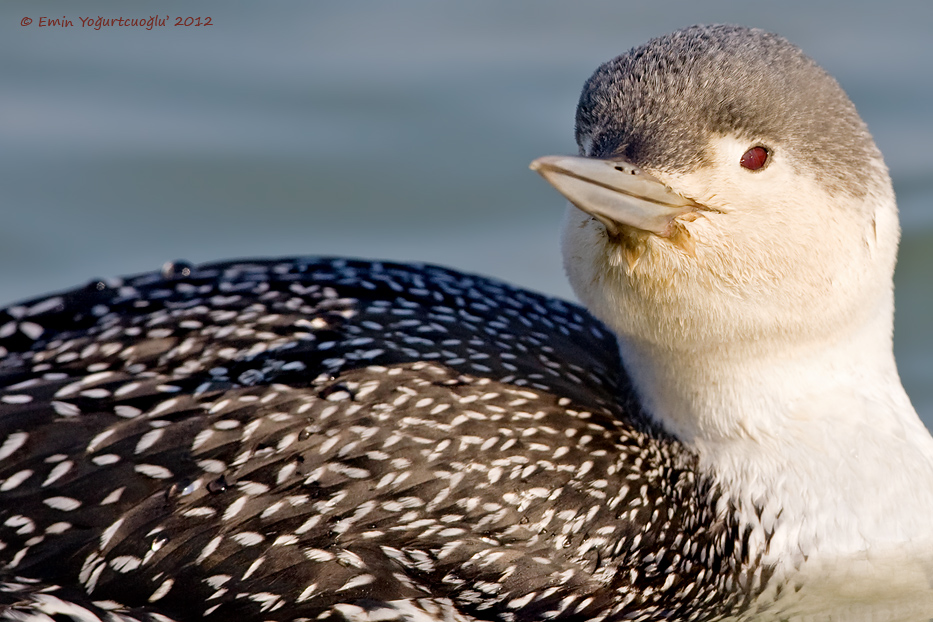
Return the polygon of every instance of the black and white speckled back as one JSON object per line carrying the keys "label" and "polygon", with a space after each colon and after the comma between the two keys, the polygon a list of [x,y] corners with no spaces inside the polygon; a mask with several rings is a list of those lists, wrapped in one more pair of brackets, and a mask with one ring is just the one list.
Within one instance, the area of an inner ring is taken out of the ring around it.
{"label": "black and white speckled back", "polygon": [[0,620],[91,619],[141,619],[291,620],[325,618],[360,620],[705,619],[740,609],[768,577],[743,550],[744,537],[728,514],[716,515],[716,493],[695,471],[695,456],[645,423],[638,412],[610,334],[581,308],[486,279],[428,266],[305,258],[192,266],[173,263],[160,272],[107,282],[0,310]]}

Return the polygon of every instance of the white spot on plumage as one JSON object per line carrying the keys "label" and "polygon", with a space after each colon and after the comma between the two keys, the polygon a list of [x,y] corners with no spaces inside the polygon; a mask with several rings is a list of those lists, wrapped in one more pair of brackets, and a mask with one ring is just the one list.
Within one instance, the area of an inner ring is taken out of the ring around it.
{"label": "white spot on plumage", "polygon": [[[53,296],[38,302],[32,306],[22,311],[22,315],[14,315],[14,317],[30,317],[43,314],[47,312],[55,310],[59,307],[63,306],[65,300],[60,296]],[[12,310],[8,311],[13,315]]]}
{"label": "white spot on plumage", "polygon": [[269,491],[269,486],[258,482],[245,481],[237,482],[237,488],[245,494],[253,496],[264,494]]}
{"label": "white spot on plumage", "polygon": [[101,550],[105,550],[114,536],[123,524],[125,519],[123,518],[119,518],[103,531],[100,538],[99,549]]}
{"label": "white spot on plumage", "polygon": [[114,407],[114,413],[118,416],[124,418],[131,419],[139,416],[142,412],[140,409],[129,405],[121,404]]}
{"label": "white spot on plumage", "polygon": [[82,506],[80,501],[71,497],[59,496],[53,496],[43,500],[44,504],[54,509],[67,512],[72,511]]}
{"label": "white spot on plumage", "polygon": [[264,541],[265,537],[261,534],[254,532],[240,532],[230,537],[242,546],[254,546]]}
{"label": "white spot on plumage", "polygon": [[217,589],[221,588],[225,584],[232,578],[231,575],[223,574],[219,574],[217,575],[213,575],[204,579],[204,582],[211,586],[212,588]]}
{"label": "white spot on plumage", "polygon": [[137,569],[141,565],[142,561],[140,558],[133,556],[125,555],[116,557],[109,561],[109,565],[115,570],[120,573],[127,573]]}
{"label": "white spot on plumage", "polygon": [[85,449],[86,453],[94,453],[104,442],[108,438],[114,434],[115,430],[110,428],[94,436]]}
{"label": "white spot on plumage", "polygon": [[134,454],[140,454],[151,448],[165,433],[164,429],[158,429],[158,428],[149,431],[142,436],[138,442],[134,450]]}
{"label": "white spot on plumage", "polygon": [[325,562],[334,560],[335,558],[334,554],[320,549],[309,548],[304,550],[303,553],[306,558],[312,561],[319,562]]}
{"label": "white spot on plumage", "polygon": [[249,599],[261,604],[260,611],[262,612],[271,611],[277,609],[276,605],[281,602],[281,597],[282,596],[266,592],[260,592],[249,596]]}
{"label": "white spot on plumage", "polygon": [[315,527],[320,523],[321,519],[321,515],[315,515],[307,519],[301,526],[296,529],[294,533],[300,535],[306,533]]}
{"label": "white spot on plumage", "polygon": [[228,466],[222,461],[214,459],[205,459],[197,462],[197,465],[206,472],[210,473],[219,474],[225,472]]}
{"label": "white spot on plumage", "polygon": [[204,518],[212,516],[216,514],[217,510],[211,507],[203,506],[190,508],[182,512],[182,516],[190,518]]}
{"label": "white spot on plumage", "polygon": [[65,475],[70,471],[74,464],[71,460],[67,460],[57,464],[48,475],[46,479],[41,485],[41,487],[47,487]]}
{"label": "white spot on plumage", "polygon": [[109,397],[112,393],[108,390],[103,388],[94,388],[81,391],[79,393],[80,396],[89,398],[94,399],[101,399]]}
{"label": "white spot on plumage", "polygon": [[363,574],[352,578],[345,583],[345,584],[336,590],[339,592],[348,590],[375,582],[375,576],[368,574]]}
{"label": "white spot on plumage", "polygon": [[31,339],[36,340],[43,334],[44,330],[41,326],[33,322],[21,322],[18,327],[21,332]]}
{"label": "white spot on plumage", "polygon": [[248,500],[248,496],[242,496],[237,499],[228,506],[223,515],[223,520],[228,521],[239,513],[243,508]]}
{"label": "white spot on plumage", "polygon": [[152,593],[148,599],[149,602],[155,602],[165,597],[173,587],[174,583],[173,579],[170,578],[163,581],[156,590]]}
{"label": "white spot on plumage", "polygon": [[123,397],[136,391],[143,384],[139,382],[129,382],[115,389],[113,393],[115,397]]}
{"label": "white spot on plumage", "polygon": [[261,426],[263,422],[263,418],[258,418],[251,421],[244,426],[241,436],[241,442],[245,442],[250,439],[257,429]]}
{"label": "white spot on plumage", "polygon": [[167,479],[172,477],[173,473],[168,469],[160,465],[146,464],[138,464],[133,467],[135,471],[154,479]]}
{"label": "white spot on plumage", "polygon": [[276,484],[280,485],[287,481],[296,473],[297,469],[297,463],[291,462],[279,469],[276,478]]}
{"label": "white spot on plumage", "polygon": [[253,561],[241,578],[241,580],[246,580],[256,572],[259,568],[265,561],[265,557],[262,556]]}
{"label": "white spot on plumage", "polygon": [[29,437],[28,433],[24,432],[13,432],[7,436],[2,445],[0,445],[0,460],[4,460],[10,456],[25,444]]}
{"label": "white spot on plumage", "polygon": [[537,595],[537,592],[532,591],[521,597],[509,601],[506,605],[509,609],[520,609],[524,607],[530,603]]}
{"label": "white spot on plumage", "polygon": [[74,404],[57,400],[53,400],[50,404],[55,412],[60,416],[69,417],[77,416],[81,414],[80,409]]}
{"label": "white spot on plumage", "polygon": [[12,490],[16,488],[34,474],[33,473],[35,472],[29,469],[25,469],[11,475],[0,484],[0,492]]}
{"label": "white spot on plumage", "polygon": [[6,395],[0,396],[0,402],[8,404],[26,404],[32,402],[33,398],[31,395],[25,394],[8,394]]}
{"label": "white spot on plumage", "polygon": [[48,526],[45,530],[45,534],[58,534],[63,533],[72,527],[72,524],[67,522],[57,522]]}
{"label": "white spot on plumage", "polygon": [[216,551],[224,538],[221,536],[216,536],[205,545],[196,559],[196,563],[201,563]]}
{"label": "white spot on plumage", "polygon": [[317,591],[317,585],[318,584],[314,583],[307,586],[299,595],[296,599],[296,603],[302,603],[310,599]]}
{"label": "white spot on plumage", "polygon": [[164,401],[155,406],[148,414],[150,417],[154,417],[157,415],[173,409],[179,401],[178,398],[171,398]]}

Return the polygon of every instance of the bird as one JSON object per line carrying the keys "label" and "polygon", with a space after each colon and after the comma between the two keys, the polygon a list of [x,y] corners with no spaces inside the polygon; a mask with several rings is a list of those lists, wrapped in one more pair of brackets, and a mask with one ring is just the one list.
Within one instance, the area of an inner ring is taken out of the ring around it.
{"label": "bird", "polygon": [[853,105],[836,81],[787,39],[761,30],[729,25],[692,26],[651,40],[600,66],[584,85],[576,115],[577,155],[540,157],[531,166],[569,200],[561,240],[565,271],[582,306],[438,266],[328,257],[300,257],[208,263],[169,262],[156,272],[91,281],[82,287],[9,306],[0,313],[0,621],[344,620],[351,621],[700,620],[792,614],[830,585],[847,611],[869,596],[927,594],[933,504],[933,443],[900,384],[892,351],[893,275],[899,236],[896,202],[884,161]]}

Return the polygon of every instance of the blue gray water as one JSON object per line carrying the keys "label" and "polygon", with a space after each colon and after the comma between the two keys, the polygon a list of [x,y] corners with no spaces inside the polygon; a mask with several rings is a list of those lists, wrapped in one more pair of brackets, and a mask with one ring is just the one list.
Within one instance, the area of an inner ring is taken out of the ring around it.
{"label": "blue gray water", "polygon": [[[929,103],[933,97],[933,4],[919,1],[868,7],[861,3],[657,2],[653,3],[520,1],[458,4],[428,2],[358,3],[233,3],[4,2],[0,7],[0,304],[107,276],[156,269],[165,261],[301,254],[334,254],[433,262],[494,276],[556,296],[572,297],[561,271],[557,239],[564,200],[526,167],[538,155],[573,152],[573,111],[582,82],[598,64],[655,35],[697,22],[732,22],[772,29],[796,42],[840,80],[870,126],[890,166],[901,206],[904,236],[897,278],[897,355],[904,383],[929,426],[933,423],[933,286],[933,159],[927,157],[933,134]],[[168,27],[82,28],[79,17],[143,17],[171,15]],[[173,27],[176,16],[212,17],[212,27]],[[42,17],[72,19],[73,28],[37,27]]]}

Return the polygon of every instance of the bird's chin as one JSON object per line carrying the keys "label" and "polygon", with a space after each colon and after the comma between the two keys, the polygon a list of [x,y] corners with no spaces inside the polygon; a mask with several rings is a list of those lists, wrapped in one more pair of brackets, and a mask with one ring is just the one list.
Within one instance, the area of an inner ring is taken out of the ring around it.
{"label": "bird's chin", "polygon": [[597,219],[570,204],[565,215],[562,239],[562,249],[564,268],[572,288],[578,299],[598,318],[617,332],[624,331],[628,326],[619,326],[620,309],[631,309],[637,298],[647,275],[654,271],[648,263],[653,257],[654,236],[644,231],[628,226],[607,227]]}
{"label": "bird's chin", "polygon": [[662,255],[672,254],[671,259],[691,260],[696,258],[696,244],[685,223],[675,222],[672,227],[672,234],[668,237],[659,237],[649,232],[620,224],[615,229],[605,228],[606,243],[610,250],[615,251],[620,257],[618,263],[624,267],[628,276],[633,278],[639,272],[644,273],[647,262],[660,260],[652,260],[651,255],[656,254]]}
{"label": "bird's chin", "polygon": [[697,290],[713,280],[702,275],[704,269],[696,255],[694,240],[685,224],[673,235],[664,238],[632,227],[621,227],[612,232],[588,214],[570,205],[565,216],[562,244],[564,267],[570,283],[578,299],[600,320],[621,337],[634,334],[658,343],[680,342],[697,337],[704,313],[694,301],[715,298],[715,294]]}
{"label": "bird's chin", "polygon": [[591,257],[597,264],[589,264],[597,271],[608,267],[614,272],[622,271],[629,279],[641,279],[650,276],[659,267],[666,273],[665,282],[669,277],[669,271],[686,261],[693,261],[696,257],[696,243],[688,228],[688,223],[677,221],[672,224],[670,236],[663,236],[621,223],[604,221],[570,205],[565,220],[563,243],[565,266],[568,273],[573,269],[572,263],[576,257]]}

